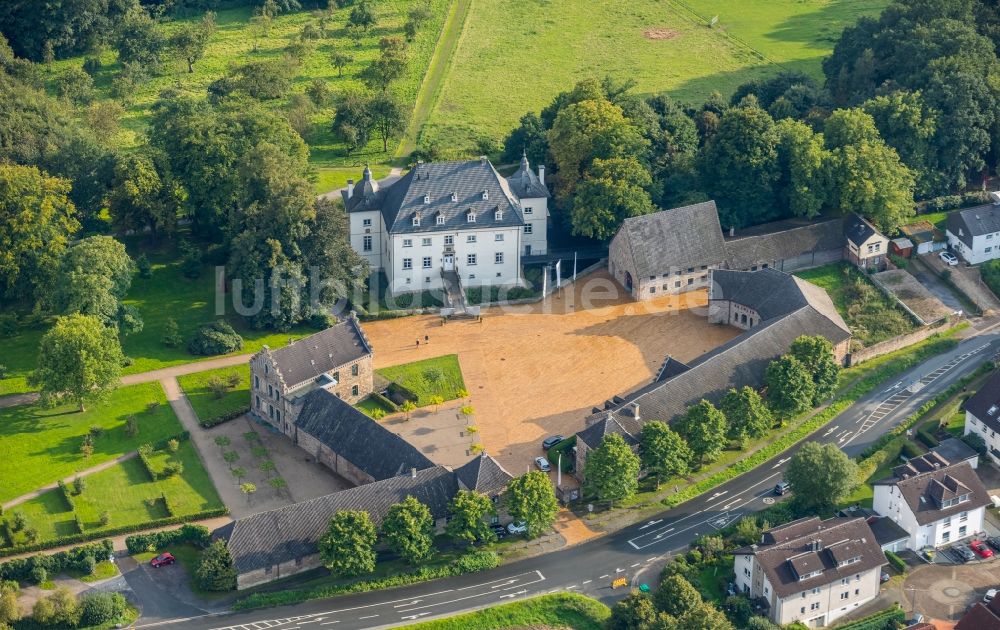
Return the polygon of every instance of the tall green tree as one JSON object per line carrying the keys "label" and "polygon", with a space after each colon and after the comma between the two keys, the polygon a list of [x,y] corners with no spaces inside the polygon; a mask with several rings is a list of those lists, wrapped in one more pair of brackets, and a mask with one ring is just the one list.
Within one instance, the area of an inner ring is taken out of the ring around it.
{"label": "tall green tree", "polygon": [[696,404],[688,408],[687,412],[677,420],[675,425],[678,433],[684,438],[693,453],[695,459],[699,464],[716,459],[724,447],[727,430],[727,423],[725,415],[709,401],[703,399]]}
{"label": "tall green tree", "polygon": [[137,5],[133,5],[123,16],[118,29],[115,44],[120,64],[135,63],[149,71],[156,71],[159,67],[163,52],[167,49],[168,41],[158,24],[154,21],[146,11]]}
{"label": "tall green tree", "polygon": [[669,428],[667,424],[659,421],[650,421],[643,424],[640,440],[641,446],[641,459],[643,468],[651,474],[656,474],[657,486],[662,479],[688,474],[694,454],[680,435]]}
{"label": "tall green tree", "polygon": [[616,603],[611,610],[611,614],[604,626],[605,630],[652,630],[655,626],[658,616],[657,611],[650,597],[646,594],[635,591]]}
{"label": "tall green tree", "polygon": [[145,153],[133,153],[119,157],[115,165],[113,186],[107,201],[113,224],[120,232],[149,230],[154,241],[159,233],[170,234],[176,230],[178,217],[179,195],[170,181],[164,182],[154,161],[153,156]]}
{"label": "tall green tree", "polygon": [[840,365],[835,361],[833,344],[827,339],[821,335],[811,336],[804,335],[797,338],[791,345],[790,354],[800,361],[811,375],[815,385],[812,404],[817,405],[832,395],[836,388],[840,372]]}
{"label": "tall green tree", "polygon": [[193,65],[203,57],[207,44],[216,28],[214,12],[207,11],[200,23],[186,23],[174,32],[169,41],[170,47],[186,62],[189,73],[193,73]]}
{"label": "tall green tree", "polygon": [[860,482],[857,464],[834,444],[822,445],[816,442],[807,442],[791,457],[785,476],[798,503],[805,510],[822,510],[835,505],[856,488]]}
{"label": "tall green tree", "polygon": [[454,540],[470,546],[478,542],[489,542],[495,540],[495,536],[489,526],[487,518],[495,513],[495,509],[489,497],[474,491],[464,491],[460,490],[451,501],[449,508],[451,517],[446,526],[446,534]]}
{"label": "tall green tree", "polygon": [[391,550],[411,565],[416,565],[433,555],[433,540],[434,522],[428,507],[412,496],[408,496],[403,501],[391,506],[381,526],[382,535]]}
{"label": "tall green tree", "polygon": [[608,240],[613,236],[626,218],[648,214],[654,210],[647,188],[653,183],[648,170],[633,157],[603,159],[598,158],[593,161],[578,184],[572,207],[571,220],[573,233],[595,239]]}
{"label": "tall green tree", "polygon": [[790,355],[784,355],[770,362],[765,372],[765,382],[767,386],[767,399],[771,409],[776,417],[783,421],[787,420],[811,407],[815,392],[815,385],[808,370],[798,359]]}
{"label": "tall green tree", "polygon": [[321,560],[330,571],[341,577],[354,577],[374,571],[376,562],[374,547],[377,540],[377,531],[367,512],[362,511],[345,510],[336,513],[331,519],[327,530],[320,539],[318,544]]}
{"label": "tall green tree", "polygon": [[733,625],[722,611],[718,609],[710,602],[703,602],[690,610],[679,618],[677,620],[676,630],[735,630]]}
{"label": "tall green tree", "polygon": [[539,471],[531,471],[512,480],[508,486],[505,496],[507,511],[515,521],[525,523],[527,528],[526,537],[535,539],[549,529],[555,521],[558,510],[558,503],[551,482],[546,474]]}
{"label": "tall green tree", "polygon": [[775,423],[770,410],[756,390],[748,386],[738,389],[730,389],[720,402],[720,409],[727,419],[727,438],[736,442],[743,446],[748,439],[763,438]]}
{"label": "tall green tree", "polygon": [[604,436],[599,446],[588,452],[584,467],[584,492],[597,497],[598,500],[613,502],[626,499],[634,495],[638,488],[638,476],[640,469],[640,459],[626,443],[622,435],[611,433]]}
{"label": "tall green tree", "polygon": [[654,596],[654,601],[658,609],[676,618],[680,617],[699,606],[703,600],[699,592],[686,578],[676,573],[671,573],[663,578],[659,587]]}
{"label": "tall green tree", "polygon": [[237,574],[232,557],[224,540],[218,539],[199,553],[198,565],[195,570],[195,580],[199,588],[206,591],[214,591],[218,592],[235,590],[237,585]]}
{"label": "tall green tree", "polygon": [[361,1],[354,5],[349,15],[347,24],[360,29],[366,32],[372,28],[377,24],[378,19],[374,8],[369,0],[359,0]]}
{"label": "tall green tree", "polygon": [[815,133],[807,124],[791,119],[784,119],[775,124],[778,136],[777,161],[779,176],[776,187],[779,204],[787,215],[808,218],[813,218],[820,214],[827,202],[828,193],[824,175],[825,162],[829,159],[829,155],[824,148],[822,135]]}
{"label": "tall green tree", "polygon": [[43,335],[38,352],[38,367],[29,377],[29,383],[39,388],[43,402],[51,405],[65,400],[76,404],[79,411],[84,411],[88,403],[105,399],[118,384],[124,358],[118,338],[114,330],[106,326],[97,318],[79,314],[73,314],[57,318],[52,328]]}
{"label": "tall green tree", "polygon": [[899,90],[886,94],[880,94],[865,102],[861,107],[872,117],[881,136],[897,153],[902,161],[914,174],[916,181],[916,194],[921,197],[926,196],[941,188],[940,176],[934,169],[935,152],[932,146],[938,127],[937,113],[927,106],[921,93]]}
{"label": "tall green tree", "polygon": [[54,300],[59,311],[65,313],[79,313],[96,317],[106,325],[120,328],[123,333],[139,332],[142,327],[142,321],[135,308],[124,305],[123,301],[131,285],[136,266],[121,243],[109,236],[92,236],[79,241],[67,249],[60,264]]}
{"label": "tall green tree", "polygon": [[384,93],[373,98],[368,104],[369,110],[368,114],[376,131],[383,142],[383,151],[388,151],[388,142],[400,134],[405,128],[407,117],[400,103],[393,96]]}

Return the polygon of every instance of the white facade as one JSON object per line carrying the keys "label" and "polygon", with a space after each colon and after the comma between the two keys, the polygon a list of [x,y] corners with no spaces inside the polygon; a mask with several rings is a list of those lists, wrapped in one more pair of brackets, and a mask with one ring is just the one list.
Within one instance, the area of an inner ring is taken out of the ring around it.
{"label": "white facade", "polygon": [[365,211],[349,213],[350,239],[352,248],[367,261],[372,271],[382,270],[382,257],[385,250],[385,238],[386,228],[380,211]]}
{"label": "white facade", "polygon": [[890,518],[909,534],[907,547],[912,550],[918,550],[928,547],[941,547],[971,537],[983,530],[985,507],[971,508],[924,525],[919,524],[913,512],[895,484],[886,484],[874,486],[873,508],[878,514]]}
{"label": "white facade", "polygon": [[982,437],[986,444],[987,448],[987,456],[996,464],[1000,465],[1000,459],[997,455],[1000,451],[1000,438],[995,430],[990,428],[987,424],[975,416],[972,412],[967,410],[964,431],[965,435],[974,433]]}
{"label": "white facade", "polygon": [[1000,232],[973,236],[971,248],[960,239],[958,234],[953,234],[949,228],[946,232],[949,246],[965,260],[972,264],[979,264],[993,259],[1000,258]]}
{"label": "white facade", "polygon": [[547,235],[548,215],[547,198],[528,198],[519,200],[524,221],[519,251],[525,256],[538,255],[543,255],[548,252],[547,243]]}

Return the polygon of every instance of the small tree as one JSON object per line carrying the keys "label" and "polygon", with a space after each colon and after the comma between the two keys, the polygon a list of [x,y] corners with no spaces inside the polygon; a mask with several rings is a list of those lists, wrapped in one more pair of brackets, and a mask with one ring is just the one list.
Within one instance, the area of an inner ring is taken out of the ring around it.
{"label": "small tree", "polygon": [[382,524],[382,534],[391,550],[411,565],[416,565],[430,557],[433,551],[433,532],[434,522],[428,507],[413,497],[409,496],[401,502],[391,506]]}
{"label": "small tree", "polygon": [[676,423],[677,431],[686,441],[698,463],[714,460],[719,454],[724,446],[727,427],[725,415],[708,401],[704,399],[695,405],[688,408],[687,412]]}
{"label": "small tree", "polygon": [[430,404],[434,406],[435,414],[439,409],[440,405],[444,403],[444,397],[440,395],[434,395],[429,398]]}
{"label": "small tree", "polygon": [[266,476],[270,477],[272,473],[276,472],[276,466],[272,460],[266,460],[259,463],[259,468]]}
{"label": "small tree", "polygon": [[336,575],[343,577],[352,577],[372,572],[375,568],[376,558],[374,548],[377,538],[377,532],[367,512],[346,510],[337,513],[331,518],[327,531],[319,541],[320,556],[325,566]]}
{"label": "small tree", "polygon": [[241,483],[243,478],[245,478],[247,472],[245,468],[242,467],[230,468],[230,470],[232,475],[236,478],[238,483]]}
{"label": "small tree", "polygon": [[100,513],[99,519],[101,527],[105,527],[109,525],[111,521],[111,513],[107,510],[105,510]]}
{"label": "small tree", "polygon": [[774,415],[784,421],[810,408],[815,394],[815,385],[805,365],[791,355],[784,355],[768,364],[765,374],[765,381],[767,385],[767,398]]}
{"label": "small tree", "polygon": [[176,439],[170,439],[167,443],[167,450],[172,453],[177,453],[180,447],[180,442]]}
{"label": "small tree", "polygon": [[20,608],[17,595],[18,589],[16,582],[0,582],[0,624],[9,624],[19,620],[21,616]]}
{"label": "small tree", "polygon": [[230,467],[231,468],[233,463],[240,459],[240,454],[236,451],[229,451],[224,453],[223,458]]}
{"label": "small tree", "polygon": [[610,616],[605,623],[604,630],[643,630],[657,627],[658,613],[652,601],[648,595],[637,591],[633,592],[618,602],[612,607]]}
{"label": "small tree", "polygon": [[268,482],[275,490],[279,492],[288,485],[284,478],[280,477],[274,477],[268,480]]}
{"label": "small tree", "polygon": [[354,57],[347,53],[338,49],[333,52],[330,59],[332,64],[338,71],[338,76],[343,76],[343,69],[349,64],[354,62]]}
{"label": "small tree", "polygon": [[584,488],[586,493],[596,496],[600,500],[608,500],[612,505],[615,500],[626,499],[634,495],[638,488],[638,476],[640,468],[640,459],[625,442],[622,436],[615,433],[604,435],[600,445],[588,453],[584,467]]}
{"label": "small tree", "polygon": [[536,538],[551,527],[555,520],[558,509],[558,502],[555,496],[552,484],[546,474],[539,471],[531,471],[511,481],[506,492],[506,503],[509,514],[516,521],[525,523],[527,527],[527,538]]}
{"label": "small tree", "polygon": [[200,553],[197,567],[195,571],[195,580],[199,588],[208,591],[228,591],[235,590],[237,583],[237,573],[230,553],[224,541],[218,538]]}
{"label": "small tree", "polygon": [[486,518],[494,513],[494,507],[491,500],[484,495],[474,491],[459,491],[451,501],[450,506],[451,519],[446,526],[446,534],[455,541],[468,545],[472,545],[479,541],[490,541],[495,540],[495,536],[487,523]]}
{"label": "small tree", "polygon": [[463,405],[460,410],[461,414],[466,417],[467,420],[473,416],[475,412],[473,405]]}
{"label": "small tree", "polygon": [[817,405],[832,395],[836,388],[839,377],[840,367],[835,360],[832,343],[823,336],[804,336],[797,338],[791,345],[790,354],[800,361],[811,375],[814,385],[812,404]]}
{"label": "small tree", "polygon": [[651,421],[643,424],[640,441],[642,448],[642,465],[650,473],[656,475],[658,488],[662,479],[688,474],[693,454],[684,439],[677,433],[671,430],[665,423],[658,421]]}
{"label": "small tree", "polygon": [[[407,118],[403,108],[395,98],[388,94],[383,93],[374,97],[369,103],[369,114],[375,129],[383,141],[383,151],[387,151],[389,141],[403,131]],[[394,78],[402,73],[402,65],[392,67],[399,68],[398,72],[394,69],[392,74]],[[391,78],[384,82],[386,86],[394,79]],[[387,71],[383,68],[375,68],[382,73]],[[440,370],[436,370],[439,375]]]}
{"label": "small tree", "polygon": [[223,450],[231,444],[231,440],[226,436],[218,436],[214,438],[215,444],[220,447],[221,450]]}
{"label": "small tree", "polygon": [[368,0],[362,0],[353,6],[348,19],[347,25],[354,27],[366,32],[377,24],[377,18],[374,9]]}
{"label": "small tree", "polygon": [[401,405],[400,409],[403,411],[405,420],[410,420],[412,411],[416,410],[416,406],[414,402],[410,400],[407,400]]}
{"label": "small tree", "polygon": [[247,502],[249,506],[251,496],[258,490],[255,484],[250,482],[240,484],[240,488],[241,492],[247,497]]}

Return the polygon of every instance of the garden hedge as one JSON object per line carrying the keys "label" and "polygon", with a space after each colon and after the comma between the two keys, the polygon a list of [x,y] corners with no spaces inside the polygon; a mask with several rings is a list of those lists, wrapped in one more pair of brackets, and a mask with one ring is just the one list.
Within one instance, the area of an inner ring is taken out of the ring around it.
{"label": "garden hedge", "polygon": [[907,565],[903,559],[895,553],[891,551],[886,551],[885,554],[889,563],[894,569],[900,573],[907,573]]}
{"label": "garden hedge", "polygon": [[844,625],[838,626],[838,630],[894,630],[905,621],[905,613],[897,604],[892,607],[878,612],[850,623]]}
{"label": "garden hedge", "polygon": [[203,428],[208,429],[238,417],[249,412],[251,406],[247,405],[228,412],[220,414],[212,418],[205,420],[199,420],[199,425]]}
{"label": "garden hedge", "polygon": [[126,547],[131,554],[154,551],[172,545],[190,543],[200,547],[207,546],[211,539],[211,534],[205,526],[188,523],[177,529],[146,533],[129,536],[125,539]]}
{"label": "garden hedge", "polygon": [[88,557],[98,561],[105,560],[113,554],[113,544],[108,538],[97,542],[83,545],[49,555],[39,554],[7,561],[0,564],[0,581],[9,580],[24,582],[29,580],[33,569],[37,567],[42,567],[51,575],[71,569],[80,569]]}

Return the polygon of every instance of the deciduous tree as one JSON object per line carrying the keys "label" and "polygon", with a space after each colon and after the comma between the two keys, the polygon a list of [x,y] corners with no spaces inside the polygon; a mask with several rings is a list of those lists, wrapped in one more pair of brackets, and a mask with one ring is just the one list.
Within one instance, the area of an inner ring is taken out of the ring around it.
{"label": "deciduous tree", "polygon": [[647,188],[653,183],[648,170],[633,157],[605,159],[597,158],[591,163],[577,187],[572,206],[571,221],[574,234],[602,240],[611,239],[626,218],[648,214],[654,210]]}
{"label": "deciduous tree", "polygon": [[527,527],[526,537],[531,538],[536,538],[549,529],[554,522],[558,511],[558,503],[551,482],[546,474],[539,471],[531,471],[512,480],[508,486],[505,497],[507,510],[512,518],[517,522],[524,522]]}
{"label": "deciduous tree", "polygon": [[681,436],[669,428],[665,423],[658,421],[648,421],[643,425],[641,433],[641,458],[643,468],[652,474],[656,475],[658,485],[664,479],[676,476],[681,476],[688,473],[693,454],[690,448]]}
{"label": "deciduous tree", "polygon": [[832,395],[836,388],[840,372],[840,366],[835,360],[832,343],[822,335],[810,336],[802,335],[794,341],[790,349],[790,354],[799,360],[811,375],[815,386],[812,401],[813,405],[817,405]]}
{"label": "deciduous tree", "polygon": [[80,313],[98,318],[104,325],[117,327],[125,334],[141,331],[142,321],[134,307],[128,307],[122,303],[129,289],[136,266],[121,243],[108,236],[93,236],[81,240],[71,246],[64,255],[59,269],[54,300],[60,313]]}
{"label": "deciduous tree", "polygon": [[124,356],[115,330],[106,326],[97,318],[76,313],[58,318],[52,328],[42,337],[38,353],[38,366],[28,381],[39,388],[44,401],[51,404],[65,399],[77,404],[79,411],[84,411],[87,403],[105,398],[118,383]]}
{"label": "deciduous tree", "polygon": [[320,557],[326,567],[335,574],[342,577],[352,577],[372,572],[375,568],[376,558],[374,547],[377,540],[377,531],[366,511],[345,510],[337,513],[331,518],[327,531],[319,541]]}
{"label": "deciduous tree", "polygon": [[428,507],[413,497],[409,496],[401,502],[391,506],[381,526],[382,534],[391,550],[411,565],[416,565],[430,557],[433,552],[433,534],[434,522]]}
{"label": "deciduous tree", "polygon": [[612,607],[610,616],[605,623],[605,630],[650,630],[655,627],[658,613],[649,596],[644,593],[634,591]]}
{"label": "deciduous tree", "polygon": [[689,581],[679,574],[673,573],[664,577],[654,596],[654,601],[658,609],[676,618],[680,617],[699,606],[703,601],[699,592]]}
{"label": "deciduous tree", "polygon": [[193,72],[193,65],[203,57],[208,42],[215,30],[215,12],[207,11],[200,23],[187,23],[183,25],[171,36],[169,44],[187,64],[189,74]]}
{"label": "deciduous tree", "polygon": [[791,458],[785,476],[799,505],[806,510],[818,510],[828,508],[835,505],[858,486],[858,465],[834,444],[822,445],[816,442],[806,442]]}
{"label": "deciduous tree", "polygon": [[612,502],[627,499],[635,494],[638,488],[638,476],[640,468],[640,459],[626,443],[620,434],[610,433],[604,436],[600,445],[588,452],[584,467],[585,482],[584,487],[585,493],[596,496],[599,500]]}
{"label": "deciduous tree", "polygon": [[446,526],[446,532],[453,540],[470,546],[479,541],[488,542],[496,539],[487,522],[487,517],[493,514],[495,510],[491,500],[484,495],[474,491],[464,491],[460,490],[451,501],[449,509],[451,519]]}
{"label": "deciduous tree", "polygon": [[402,132],[406,123],[406,115],[403,108],[393,96],[384,93],[375,97],[368,102],[368,115],[371,120],[376,131],[383,142],[383,152],[388,150],[388,142]]}
{"label": "deciduous tree", "polygon": [[714,460],[724,447],[727,430],[726,418],[724,414],[711,403],[703,399],[698,403],[688,408],[687,412],[679,418],[676,424],[677,431],[686,441],[698,463]]}
{"label": "deciduous tree", "polygon": [[812,376],[801,362],[791,355],[784,355],[768,364],[765,374],[765,382],[767,386],[767,399],[771,409],[775,416],[784,421],[810,408],[813,400],[815,389]]}
{"label": "deciduous tree", "polygon": [[198,564],[195,573],[195,580],[199,588],[208,591],[230,591],[236,589],[237,581],[237,573],[230,552],[223,540],[217,539],[199,554]]}
{"label": "deciduous tree", "polygon": [[728,430],[727,435],[728,439],[735,441],[742,445],[748,440],[763,437],[773,425],[773,415],[755,389],[745,386],[738,390],[730,389],[720,403],[720,409],[726,418]]}

